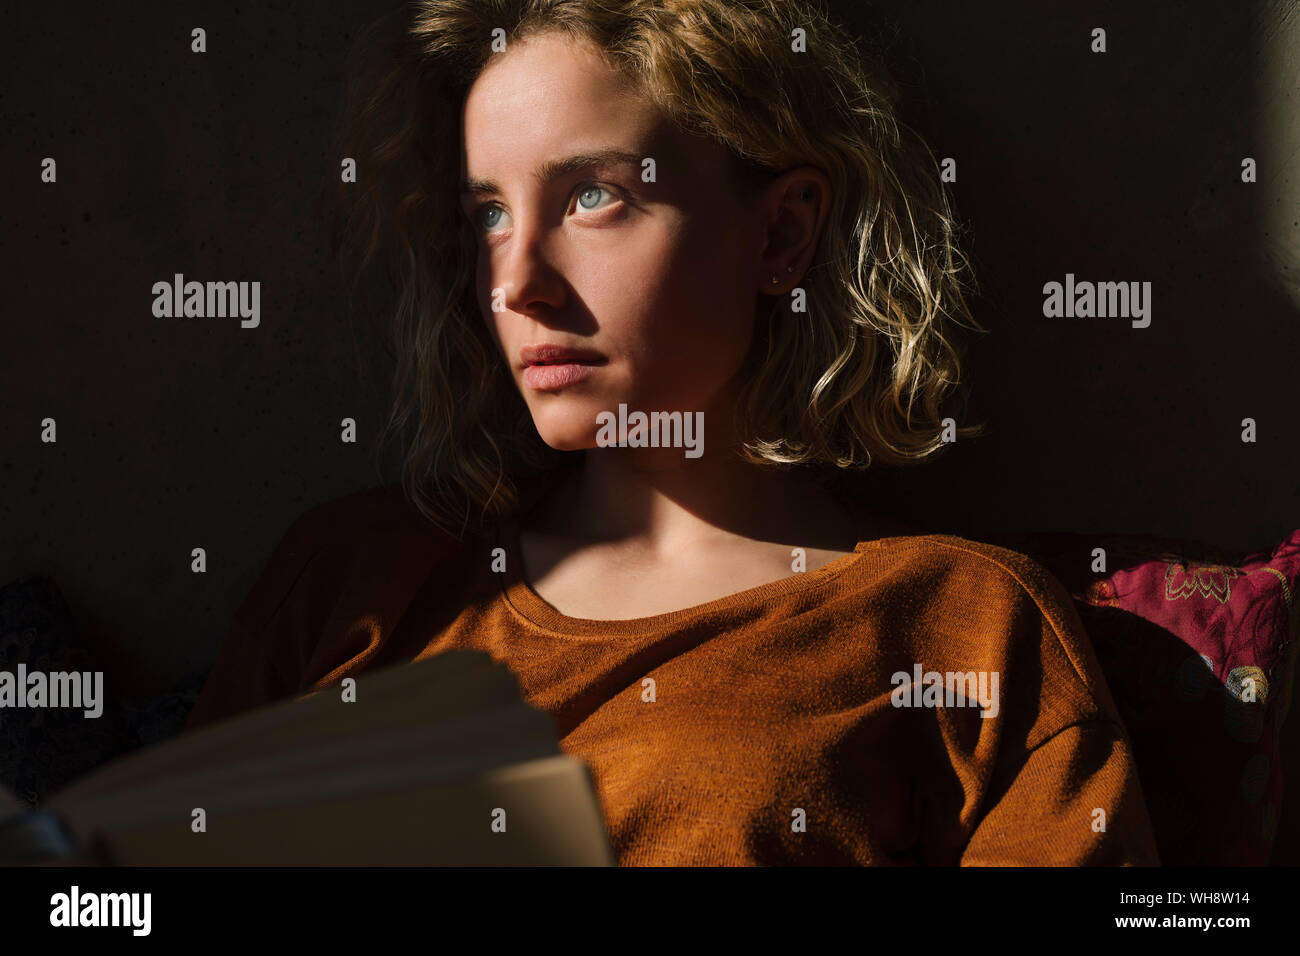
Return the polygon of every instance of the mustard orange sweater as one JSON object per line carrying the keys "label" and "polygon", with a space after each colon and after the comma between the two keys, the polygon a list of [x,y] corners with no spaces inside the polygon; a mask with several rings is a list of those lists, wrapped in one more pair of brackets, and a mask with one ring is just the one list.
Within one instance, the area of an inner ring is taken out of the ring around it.
{"label": "mustard orange sweater", "polygon": [[[1158,865],[1157,853],[1128,738],[1070,597],[1042,567],[1024,555],[948,535],[910,535],[862,541],[853,553],[818,568],[692,608],[642,619],[601,622],[565,617],[521,580],[516,521],[456,540],[429,526],[394,484],[347,496],[305,512],[289,529],[239,611],[186,728],[196,727],[275,700],[334,685],[349,675],[458,648],[481,649],[513,669],[528,702],[552,714],[562,749],[588,764],[620,865],[862,864],[883,865]],[[505,573],[493,571],[493,550],[506,554]]]}

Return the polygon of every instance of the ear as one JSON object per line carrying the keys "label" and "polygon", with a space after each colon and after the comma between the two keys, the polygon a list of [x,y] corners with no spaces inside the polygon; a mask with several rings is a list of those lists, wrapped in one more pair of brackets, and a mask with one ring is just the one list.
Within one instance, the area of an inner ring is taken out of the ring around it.
{"label": "ear", "polygon": [[796,287],[803,278],[816,253],[818,240],[829,211],[830,185],[828,177],[814,166],[801,166],[778,176],[764,187],[761,201],[764,211],[765,243],[760,255],[758,283],[760,292],[771,295],[783,294]]}

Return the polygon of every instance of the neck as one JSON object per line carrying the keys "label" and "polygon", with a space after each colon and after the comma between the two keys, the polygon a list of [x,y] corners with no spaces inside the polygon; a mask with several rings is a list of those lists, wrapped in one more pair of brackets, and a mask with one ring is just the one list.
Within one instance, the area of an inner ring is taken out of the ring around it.
{"label": "neck", "polygon": [[545,493],[521,522],[529,530],[592,542],[622,542],[665,556],[709,542],[737,537],[846,551],[852,550],[863,531],[863,523],[821,487],[812,469],[801,467],[779,469],[751,464],[741,459],[730,431],[730,416],[705,416],[705,452],[700,458],[687,458],[680,448],[598,448],[585,451],[580,462]]}

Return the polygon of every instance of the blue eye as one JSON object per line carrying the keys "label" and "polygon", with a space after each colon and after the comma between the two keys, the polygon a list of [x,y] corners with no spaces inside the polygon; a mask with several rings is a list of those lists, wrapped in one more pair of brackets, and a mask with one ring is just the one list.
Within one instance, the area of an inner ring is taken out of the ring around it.
{"label": "blue eye", "polygon": [[606,193],[607,191],[602,187],[594,185],[590,185],[579,194],[579,202],[583,207],[585,209],[590,209],[595,207],[584,205],[582,197],[583,197],[593,193]]}

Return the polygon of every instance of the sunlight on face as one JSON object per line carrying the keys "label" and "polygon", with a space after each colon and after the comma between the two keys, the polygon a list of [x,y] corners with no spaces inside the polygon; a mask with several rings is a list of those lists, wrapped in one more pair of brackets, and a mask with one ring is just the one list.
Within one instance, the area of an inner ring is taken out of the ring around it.
{"label": "sunlight on face", "polygon": [[[478,234],[476,284],[479,306],[544,441],[560,451],[596,447],[597,415],[626,403],[630,410],[729,412],[726,387],[741,366],[749,348],[758,294],[760,235],[753,212],[733,195],[728,151],[705,137],[688,137],[670,124],[586,43],[556,32],[517,41],[491,61],[470,89],[462,113],[462,206]],[[550,344],[578,350],[581,363],[530,369],[526,347]],[[642,159],[654,158],[657,182],[642,182]],[[592,162],[564,162],[588,156]]]}

